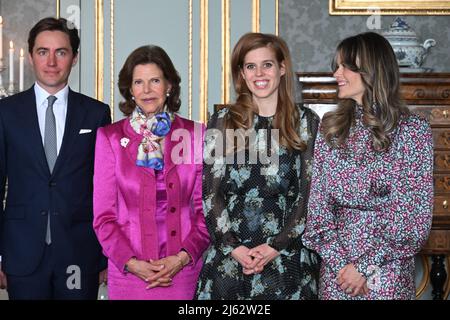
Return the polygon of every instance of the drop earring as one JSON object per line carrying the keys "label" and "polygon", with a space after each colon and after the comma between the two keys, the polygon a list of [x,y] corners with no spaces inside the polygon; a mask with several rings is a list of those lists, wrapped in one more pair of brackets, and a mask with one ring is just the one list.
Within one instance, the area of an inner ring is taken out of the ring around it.
{"label": "drop earring", "polygon": [[371,109],[372,109],[372,113],[377,117],[379,117],[380,113],[380,109],[378,104],[375,100],[372,104]]}
{"label": "drop earring", "polygon": [[379,105],[376,100],[375,94],[374,92],[373,96],[371,108],[373,110],[371,110],[374,116],[379,117],[380,112],[380,108]]}

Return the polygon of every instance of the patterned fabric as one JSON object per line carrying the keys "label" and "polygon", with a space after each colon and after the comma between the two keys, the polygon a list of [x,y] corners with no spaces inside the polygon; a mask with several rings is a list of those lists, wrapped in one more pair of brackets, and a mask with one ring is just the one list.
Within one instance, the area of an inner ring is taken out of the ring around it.
{"label": "patterned fabric", "polygon": [[142,110],[138,107],[136,107],[130,118],[131,127],[139,134],[144,136],[138,149],[136,165],[155,169],[156,170],[162,170],[164,167],[164,163],[160,143],[170,130],[171,124],[174,118],[174,114],[166,112],[156,113],[153,117],[147,118]]}
{"label": "patterned fabric", "polygon": [[[51,95],[47,98],[48,104],[46,111],[45,123],[44,140],[44,149],[50,173],[52,173],[56,162],[57,156],[57,138],[56,121],[53,109],[54,104],[57,99],[57,97]],[[47,245],[51,245],[51,215],[47,213],[47,223],[45,241]]]}
{"label": "patterned fabric", "polygon": [[[317,256],[302,245],[300,239],[305,223],[305,212],[300,205],[302,196],[300,191],[301,157],[299,152],[290,152],[282,146],[276,150],[279,159],[278,168],[273,163],[265,164],[258,160],[256,163],[249,161],[248,150],[246,153],[245,162],[241,164],[227,163],[224,157],[216,157],[212,160],[211,152],[218,144],[218,132],[223,130],[225,117],[229,109],[223,109],[213,115],[208,124],[208,129],[215,128],[220,130],[213,134],[209,130],[205,138],[205,161],[203,173],[203,207],[209,232],[212,239],[212,244],[207,252],[205,262],[198,282],[196,298],[201,299],[317,299]],[[242,244],[251,248],[266,242],[279,251],[280,255],[265,267],[262,273],[253,275],[244,275],[241,265],[231,257],[231,251]],[[269,147],[269,139],[264,133],[271,129],[272,117],[256,116],[253,123],[257,138],[256,151],[266,153]]]}
{"label": "patterned fabric", "polygon": [[[402,116],[398,128],[391,134],[391,147],[385,152],[376,152],[372,150],[370,133],[362,121],[362,109],[356,106],[355,113],[355,122],[351,129],[345,147],[331,149],[326,143],[322,135],[318,136],[316,141],[307,226],[303,238],[304,244],[319,253],[322,259],[319,298],[326,299],[413,299],[415,295],[414,272],[414,257],[428,237],[432,219],[433,187],[433,152],[431,128],[425,120],[415,115]],[[336,282],[337,271],[352,262],[358,271],[368,276],[371,287],[367,296],[353,298],[342,291]]]}
{"label": "patterned fabric", "polygon": [[55,116],[53,110],[53,106],[58,97],[52,96],[47,97],[48,105],[46,111],[45,121],[44,142],[44,148],[46,157],[50,172],[52,173],[57,157],[57,142],[56,123]]}

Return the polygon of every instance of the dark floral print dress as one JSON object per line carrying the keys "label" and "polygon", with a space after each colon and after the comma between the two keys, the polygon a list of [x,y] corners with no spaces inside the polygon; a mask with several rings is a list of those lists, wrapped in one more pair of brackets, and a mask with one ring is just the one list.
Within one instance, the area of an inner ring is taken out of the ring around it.
{"label": "dark floral print dress", "polygon": [[[301,205],[301,157],[299,152],[289,151],[281,146],[276,150],[278,157],[278,166],[273,163],[251,162],[247,154],[244,163],[228,162],[222,157],[216,155],[213,160],[211,150],[217,146],[220,138],[208,131],[205,138],[205,159],[203,181],[203,208],[212,243],[205,256],[204,266],[200,275],[197,290],[197,299],[312,299],[317,298],[318,263],[316,254],[303,247],[300,236],[303,232],[306,220],[305,213]],[[251,248],[266,243],[280,252],[279,256],[265,266],[263,272],[253,275],[244,275],[241,265],[231,256],[231,251],[241,245]],[[255,115],[253,123],[257,138],[254,148],[258,151],[267,151],[270,141],[264,133],[272,128],[272,118]],[[229,109],[225,108],[214,114],[208,124],[208,129],[217,128],[217,133],[223,132],[224,119]]]}
{"label": "dark floral print dress", "polygon": [[[330,148],[320,133],[316,141],[307,224],[303,239],[305,245],[318,252],[322,259],[319,289],[319,299],[415,299],[414,268],[414,256],[425,242],[428,236],[432,219],[433,191],[433,152],[431,128],[427,121],[415,115],[403,115],[398,126],[391,135],[391,145],[386,152],[375,152],[372,147],[370,133],[363,123],[361,106],[355,106],[355,122],[344,147]],[[353,298],[341,290],[336,281],[336,274],[348,263],[353,263],[358,271],[368,277],[369,295]]]}

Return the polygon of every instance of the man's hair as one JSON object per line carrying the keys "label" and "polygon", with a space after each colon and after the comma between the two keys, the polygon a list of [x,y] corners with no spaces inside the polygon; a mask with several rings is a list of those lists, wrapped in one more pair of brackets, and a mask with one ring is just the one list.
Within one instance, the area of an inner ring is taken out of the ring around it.
{"label": "man's hair", "polygon": [[30,30],[28,40],[28,50],[31,55],[35,44],[36,37],[42,32],[47,31],[60,31],[68,35],[69,37],[72,50],[74,56],[78,55],[78,51],[80,43],[80,39],[78,33],[78,31],[73,23],[63,18],[55,19],[57,18],[49,17],[41,20]]}

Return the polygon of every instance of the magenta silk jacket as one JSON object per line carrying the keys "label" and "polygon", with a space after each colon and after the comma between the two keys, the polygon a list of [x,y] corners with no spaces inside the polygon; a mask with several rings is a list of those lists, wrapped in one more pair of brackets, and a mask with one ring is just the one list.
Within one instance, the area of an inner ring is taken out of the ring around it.
{"label": "magenta silk jacket", "polygon": [[[156,203],[156,181],[153,169],[139,167],[135,164],[137,152],[142,136],[134,132],[127,118],[110,125],[99,129],[97,135],[94,181],[94,228],[104,253],[117,271],[122,271],[126,262],[133,256],[143,260],[158,259],[159,252],[157,224],[155,219]],[[179,252],[182,248],[187,251],[194,261],[190,265],[198,276],[202,265],[202,254],[209,244],[209,237],[202,209],[202,146],[204,125],[175,116],[171,129],[164,141],[164,161],[166,173],[165,180],[167,195],[167,255],[173,255]]]}

